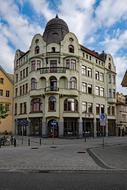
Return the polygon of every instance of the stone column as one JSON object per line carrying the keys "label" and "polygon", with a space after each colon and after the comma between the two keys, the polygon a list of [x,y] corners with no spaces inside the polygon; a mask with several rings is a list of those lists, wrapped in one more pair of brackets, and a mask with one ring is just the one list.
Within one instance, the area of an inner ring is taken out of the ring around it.
{"label": "stone column", "polygon": [[81,116],[78,121],[79,123],[79,137],[83,137],[83,122]]}
{"label": "stone column", "polygon": [[27,118],[28,122],[27,131],[26,133],[28,133],[25,135],[29,136],[30,134],[30,129],[31,123],[29,118]]}
{"label": "stone column", "polygon": [[47,124],[45,119],[43,117],[42,122],[42,137],[47,137],[48,133],[47,135]]}
{"label": "stone column", "polygon": [[108,119],[106,119],[106,136],[108,136]]}
{"label": "stone column", "polygon": [[63,118],[61,118],[58,123],[59,131],[59,137],[63,137],[64,135],[64,122]]}

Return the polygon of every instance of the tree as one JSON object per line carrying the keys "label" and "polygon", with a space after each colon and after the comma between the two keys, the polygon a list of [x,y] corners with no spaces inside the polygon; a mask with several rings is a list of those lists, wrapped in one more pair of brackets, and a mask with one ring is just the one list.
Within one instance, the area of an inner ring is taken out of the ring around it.
{"label": "tree", "polygon": [[8,116],[7,111],[5,107],[6,106],[1,105],[3,106],[0,106],[0,119],[3,119],[7,117]]}

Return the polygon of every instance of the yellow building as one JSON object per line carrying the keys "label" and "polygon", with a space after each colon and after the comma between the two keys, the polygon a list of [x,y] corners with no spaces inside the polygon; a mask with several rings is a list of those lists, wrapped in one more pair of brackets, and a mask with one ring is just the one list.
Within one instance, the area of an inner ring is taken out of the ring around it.
{"label": "yellow building", "polygon": [[12,133],[13,116],[12,110],[14,109],[12,109],[13,103],[13,75],[11,74],[6,73],[6,72],[0,65],[0,106],[5,106],[5,108],[7,111],[8,116],[5,119],[1,119],[0,122],[0,133]]}

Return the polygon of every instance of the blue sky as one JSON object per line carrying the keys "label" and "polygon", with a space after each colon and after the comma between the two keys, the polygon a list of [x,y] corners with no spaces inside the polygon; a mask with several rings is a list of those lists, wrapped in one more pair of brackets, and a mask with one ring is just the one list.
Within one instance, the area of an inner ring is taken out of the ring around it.
{"label": "blue sky", "polygon": [[16,49],[20,49],[26,51],[29,49],[32,38],[37,33],[43,34],[44,28],[47,22],[58,14],[60,18],[64,19],[68,25],[70,31],[76,34],[80,43],[89,48],[96,51],[101,52],[104,50],[107,53],[111,53],[114,59],[117,71],[117,90],[126,94],[126,89],[122,88],[120,84],[127,67],[127,14],[126,6],[127,4],[127,0],[62,0],[7,0],[3,1],[1,0],[0,13],[0,63],[3,68],[8,72],[13,73],[13,62]]}

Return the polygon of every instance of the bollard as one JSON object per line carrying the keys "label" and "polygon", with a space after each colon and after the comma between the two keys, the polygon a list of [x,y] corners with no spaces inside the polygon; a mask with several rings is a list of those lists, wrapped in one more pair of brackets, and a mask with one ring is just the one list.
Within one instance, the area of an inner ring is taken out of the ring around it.
{"label": "bollard", "polygon": [[14,137],[14,147],[16,147],[16,139]]}
{"label": "bollard", "polygon": [[42,144],[41,139],[40,137],[40,146]]}
{"label": "bollard", "polygon": [[13,145],[13,142],[14,140],[12,135],[10,141],[11,141],[11,145]]}
{"label": "bollard", "polygon": [[30,137],[28,140],[28,146],[30,146]]}

